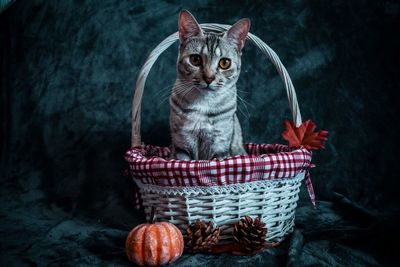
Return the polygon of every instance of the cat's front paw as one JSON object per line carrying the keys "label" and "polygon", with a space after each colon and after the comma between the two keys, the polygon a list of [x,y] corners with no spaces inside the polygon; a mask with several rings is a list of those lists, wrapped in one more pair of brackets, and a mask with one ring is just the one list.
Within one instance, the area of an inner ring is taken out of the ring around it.
{"label": "cat's front paw", "polygon": [[180,153],[176,153],[176,157],[175,158],[179,160],[191,160],[190,156],[186,153],[178,152]]}
{"label": "cat's front paw", "polygon": [[171,154],[170,159],[185,160],[191,160],[190,154],[185,151],[178,148],[174,148],[176,149],[173,149]]}
{"label": "cat's front paw", "polygon": [[219,153],[215,153],[212,157],[211,159],[215,159],[222,160],[231,156],[229,153],[230,152],[221,152]]}
{"label": "cat's front paw", "polygon": [[232,156],[239,155],[248,155],[248,154],[242,145],[237,145],[239,146],[232,146],[231,149],[231,154]]}

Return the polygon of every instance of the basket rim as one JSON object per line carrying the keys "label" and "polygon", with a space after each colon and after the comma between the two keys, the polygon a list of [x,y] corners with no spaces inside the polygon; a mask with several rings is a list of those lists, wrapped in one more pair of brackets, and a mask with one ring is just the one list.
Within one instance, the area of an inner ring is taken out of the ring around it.
{"label": "basket rim", "polygon": [[278,144],[269,144],[261,143],[263,144],[251,143],[245,143],[245,148],[249,153],[248,149],[252,149],[257,148],[261,149],[268,150],[268,152],[260,154],[254,155],[255,154],[247,155],[236,155],[232,156],[222,159],[198,160],[190,160],[170,159],[162,158],[169,156],[170,148],[172,146],[160,146],[148,144],[144,144],[140,145],[132,146],[126,151],[125,155],[125,159],[128,163],[132,163],[132,155],[129,153],[132,151],[138,152],[140,156],[140,159],[147,158],[151,159],[155,156],[151,156],[147,157],[146,154],[151,150],[156,153],[161,153],[164,155],[158,156],[163,160],[168,162],[191,163],[202,163],[216,161],[224,161],[232,159],[239,157],[253,157],[255,156],[260,157],[264,157],[270,155],[278,155],[281,153],[289,154],[296,153],[296,151],[302,151],[311,156],[312,152],[303,146],[295,147],[289,147],[288,145]]}
{"label": "basket rim", "polygon": [[[251,143],[245,145],[250,155],[238,155],[221,160],[216,159],[208,160],[180,160],[172,159],[168,160],[161,157],[167,157],[170,151],[168,147],[161,147],[149,145],[145,145],[132,147],[126,152],[125,159],[129,165],[131,176],[145,184],[152,184],[166,187],[177,186],[181,187],[190,186],[209,186],[237,184],[256,181],[295,177],[301,172],[306,171],[311,167],[311,160],[312,152],[302,147],[292,149],[285,145],[273,144],[255,144]],[[260,152],[270,152],[266,154]]]}
{"label": "basket rim", "polygon": [[285,185],[290,185],[299,184],[305,177],[305,171],[299,172],[296,176],[288,178],[284,178],[267,180],[256,181],[234,184],[214,186],[194,186],[190,187],[174,186],[170,186],[166,187],[158,185],[148,184],[143,183],[138,179],[133,179],[137,186],[142,190],[146,192],[150,192],[160,194],[164,194],[176,196],[196,196],[201,195],[220,194],[239,193],[243,193],[247,192],[252,191],[266,190],[279,187],[280,188]]}

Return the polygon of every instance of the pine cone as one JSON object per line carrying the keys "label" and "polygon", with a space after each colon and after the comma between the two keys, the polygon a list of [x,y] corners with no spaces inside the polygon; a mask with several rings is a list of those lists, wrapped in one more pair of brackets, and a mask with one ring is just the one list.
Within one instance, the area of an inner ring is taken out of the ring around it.
{"label": "pine cone", "polygon": [[186,247],[187,246],[190,252],[194,253],[197,252],[211,252],[213,246],[218,243],[220,236],[220,227],[213,227],[213,223],[211,222],[206,223],[206,222],[198,220],[187,227]]}
{"label": "pine cone", "polygon": [[254,221],[250,216],[246,216],[235,224],[233,233],[233,237],[235,241],[241,245],[241,249],[246,253],[253,254],[263,249],[266,245],[265,239],[267,234],[267,229],[264,224],[258,216]]}

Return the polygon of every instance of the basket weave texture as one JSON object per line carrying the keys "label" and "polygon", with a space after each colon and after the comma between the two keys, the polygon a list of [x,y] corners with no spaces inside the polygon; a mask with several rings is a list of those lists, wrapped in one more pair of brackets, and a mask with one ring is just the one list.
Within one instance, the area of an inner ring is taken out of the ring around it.
{"label": "basket weave texture", "polygon": [[[178,40],[178,33],[174,33],[161,42],[151,53],[142,68],[138,77],[132,105],[132,135],[131,148],[125,153],[125,159],[129,165],[130,172],[136,185],[139,189],[141,199],[148,219],[152,206],[157,208],[156,216],[158,220],[172,222],[184,232],[186,226],[197,220],[212,221],[221,228],[221,240],[232,240],[233,225],[243,216],[261,217],[268,229],[267,241],[280,241],[293,230],[295,213],[301,182],[305,177],[309,192],[313,199],[311,183],[309,178],[308,171],[311,166],[311,152],[303,148],[291,149],[284,145],[250,144],[245,145],[249,155],[240,155],[221,160],[192,160],[188,161],[168,159],[170,152],[169,148],[141,144],[140,127],[140,117],[141,103],[145,82],[151,68],[161,53]],[[293,85],[285,68],[274,51],[256,36],[249,33],[247,39],[258,47],[274,64],[284,83],[287,94],[293,121],[297,127],[301,124],[301,117],[296,95]],[[215,32],[222,32],[228,29],[231,25],[211,24],[201,24],[203,30]]]}

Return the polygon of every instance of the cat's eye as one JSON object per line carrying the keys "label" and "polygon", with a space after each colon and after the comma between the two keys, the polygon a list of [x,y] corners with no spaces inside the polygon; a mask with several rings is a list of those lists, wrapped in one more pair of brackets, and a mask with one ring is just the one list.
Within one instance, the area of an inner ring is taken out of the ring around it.
{"label": "cat's eye", "polygon": [[197,54],[194,54],[190,55],[190,63],[195,66],[200,66],[202,62],[201,56]]}
{"label": "cat's eye", "polygon": [[227,58],[222,58],[221,60],[220,58],[219,64],[219,68],[224,69],[224,70],[229,68],[231,65],[231,60]]}

